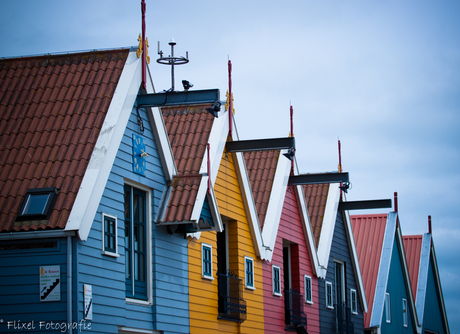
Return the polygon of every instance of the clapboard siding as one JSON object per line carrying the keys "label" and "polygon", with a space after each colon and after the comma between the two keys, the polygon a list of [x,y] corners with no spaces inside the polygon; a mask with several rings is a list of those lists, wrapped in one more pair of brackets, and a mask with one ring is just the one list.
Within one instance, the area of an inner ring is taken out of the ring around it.
{"label": "clapboard siding", "polygon": [[285,296],[284,291],[281,296],[273,296],[272,277],[272,265],[280,266],[280,276],[281,290],[283,290],[284,283],[283,248],[283,240],[291,241],[291,246],[297,255],[291,257],[291,275],[292,287],[298,288],[300,292],[304,296],[304,275],[309,275],[312,279],[312,294],[313,304],[304,303],[304,311],[307,317],[307,331],[310,333],[319,333],[318,287],[317,280],[313,273],[310,260],[295,192],[288,186],[284,202],[273,255],[271,263],[265,262],[263,266],[264,299],[265,333],[281,333],[285,332],[284,304]]}
{"label": "clapboard siding", "polygon": [[[325,280],[321,279],[318,282],[319,294],[320,328],[321,333],[335,333],[336,328],[335,327],[335,310],[326,308],[325,281],[331,282],[335,282],[335,270],[334,259],[344,263],[345,271],[345,295],[347,306],[351,306],[350,295],[350,288],[358,291],[356,279],[351,258],[351,245],[349,245],[343,220],[342,213],[338,211],[334,229],[330,255],[329,258],[327,272]],[[363,314],[363,309],[358,301],[358,315],[352,315],[351,319],[354,325],[354,333],[362,333],[364,325]]]}
{"label": "clapboard siding", "polygon": [[426,296],[424,308],[424,319],[420,319],[423,323],[422,333],[428,330],[442,334],[447,333],[447,329],[444,324],[443,317],[441,310],[442,306],[442,302],[440,298],[442,291],[438,291],[438,286],[435,280],[435,272],[433,262],[433,258],[434,254],[432,250],[430,258],[428,271],[427,286]]}
{"label": "clapboard siding", "polygon": [[[0,312],[2,321],[0,324],[0,332],[15,332],[12,326],[8,331],[8,322],[13,321],[20,323],[26,323],[34,321],[35,329],[27,330],[27,332],[40,332],[39,326],[38,322],[43,321],[47,323],[54,322],[65,323],[67,320],[66,308],[67,296],[67,266],[66,251],[67,239],[41,240],[37,239],[29,241],[2,242],[1,245],[9,244],[38,243],[50,241],[58,242],[56,248],[43,248],[27,249],[5,250],[0,250]],[[40,302],[40,282],[39,267],[48,265],[60,265],[60,301],[46,302]]]}
{"label": "clapboard siding", "polygon": [[[233,154],[224,153],[221,162],[214,189],[220,214],[228,220],[227,228],[228,232],[229,256],[229,268],[240,278],[244,278],[244,256],[248,256],[254,259],[254,280],[255,290],[243,289],[243,298],[247,304],[247,318],[242,324],[226,320],[218,319],[217,264],[216,232],[202,232],[199,240],[191,239],[189,243],[190,303],[190,333],[260,333],[264,333],[262,262],[256,256],[254,246],[250,232],[243,199],[234,162]],[[201,243],[212,245],[213,273],[214,280],[205,279],[201,277]]]}
{"label": "clapboard siding", "polygon": [[[77,249],[78,295],[78,319],[83,318],[83,284],[91,284],[93,288],[93,308],[92,333],[118,333],[118,326],[122,326],[147,330],[160,330],[166,333],[189,333],[188,310],[188,272],[187,244],[182,235],[168,235],[165,227],[156,226],[154,222],[162,192],[166,184],[157,148],[146,111],[139,109],[144,126],[144,132],[140,133],[137,121],[137,111],[133,108],[98,208],[87,242],[78,242]],[[151,202],[150,214],[151,224],[152,296],[152,305],[144,305],[127,302],[125,289],[124,222],[124,188],[125,180],[131,180],[150,188]],[[102,212],[117,216],[118,250],[119,257],[115,258],[102,254]],[[133,133],[143,136],[148,156],[145,177],[132,172],[132,137]]]}

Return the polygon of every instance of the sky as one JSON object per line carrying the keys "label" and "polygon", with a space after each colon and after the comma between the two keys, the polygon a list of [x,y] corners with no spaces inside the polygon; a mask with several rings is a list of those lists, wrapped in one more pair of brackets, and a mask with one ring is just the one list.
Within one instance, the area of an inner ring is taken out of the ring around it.
{"label": "sky", "polygon": [[[158,40],[165,56],[170,54],[169,40],[176,40],[175,57],[189,55],[190,63],[175,67],[176,88],[180,88],[182,79],[190,80],[195,89],[219,88],[223,100],[228,86],[227,60],[232,60],[232,87],[237,128],[240,139],[255,139],[285,137],[289,134],[289,107],[293,106],[297,164],[301,173],[336,171],[338,163],[338,139],[341,143],[343,170],[349,172],[352,187],[348,193],[348,200],[393,199],[394,192],[398,192],[399,217],[404,235],[427,233],[428,214],[432,216],[433,236],[450,327],[452,331],[460,327],[460,267],[456,258],[460,251],[460,226],[458,219],[460,196],[460,3],[455,1],[411,0],[340,0],[228,1],[194,0],[159,1],[147,0],[146,24],[149,43],[150,67],[156,91],[171,89],[170,67],[156,63]],[[69,1],[47,0],[0,0],[0,57],[7,57],[135,46],[141,29],[140,0],[89,0]],[[383,212],[374,210],[359,213]]]}

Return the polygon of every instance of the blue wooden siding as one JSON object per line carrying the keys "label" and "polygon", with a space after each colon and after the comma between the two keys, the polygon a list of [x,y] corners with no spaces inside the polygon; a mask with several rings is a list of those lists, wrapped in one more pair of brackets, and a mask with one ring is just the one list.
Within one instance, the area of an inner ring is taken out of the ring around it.
{"label": "blue wooden siding", "polygon": [[[132,112],[107,183],[87,241],[77,243],[76,248],[77,255],[76,264],[78,275],[78,298],[77,315],[78,319],[83,319],[83,284],[92,284],[93,293],[93,316],[91,333],[118,333],[118,326],[122,326],[147,330],[160,330],[166,333],[189,333],[188,288],[188,269],[187,240],[181,235],[168,235],[166,227],[156,226],[154,220],[163,190],[166,184],[164,175],[148,116],[144,110],[139,110],[144,126],[144,134],[140,133],[137,121],[137,111],[133,108]],[[151,225],[152,287],[153,305],[140,305],[127,302],[125,297],[124,210],[124,194],[123,190],[125,178],[151,188]],[[102,229],[101,216],[103,212],[117,217],[118,249],[119,258],[102,255]],[[133,173],[132,162],[132,133],[140,135],[145,139],[146,151],[148,155],[146,176]]]}
{"label": "blue wooden siding", "polygon": [[430,259],[428,274],[427,287],[425,303],[423,324],[422,333],[428,330],[441,334],[443,333],[447,333],[443,320],[441,312],[441,301],[439,293],[437,286],[435,282],[434,268],[431,256]]}
{"label": "blue wooden siding", "polygon": [[[62,239],[21,241],[7,242],[1,242],[1,245],[16,243],[42,243],[50,241],[57,243],[56,247],[50,248],[17,249],[13,250],[0,250],[0,333],[19,332],[12,327],[8,328],[8,322],[16,321],[18,325],[34,321],[33,325],[36,329],[22,330],[29,332],[44,332],[44,328],[40,329],[40,321],[45,324],[58,323],[62,324],[67,322],[66,304],[67,300],[67,268],[66,251],[67,239]],[[60,265],[60,283],[61,300],[53,302],[40,302],[40,286],[39,267],[50,265]]]}
{"label": "blue wooden siding", "polygon": [[[390,269],[386,292],[390,294],[390,299],[391,323],[386,323],[386,311],[384,307],[383,316],[381,322],[381,333],[414,333],[416,332],[413,326],[413,322],[407,290],[404,280],[402,263],[400,258],[401,250],[398,245],[397,240],[395,239],[391,256]],[[408,323],[408,327],[403,327],[403,298],[407,300]]]}
{"label": "blue wooden siding", "polygon": [[[319,288],[319,302],[320,324],[321,333],[336,333],[336,310],[327,308],[326,305],[325,282],[326,281],[334,283],[335,279],[335,267],[334,259],[344,263],[345,283],[345,293],[346,303],[349,308],[351,306],[350,293],[350,288],[358,291],[352,263],[351,261],[350,246],[347,239],[346,232],[343,221],[342,213],[339,211],[337,215],[333,236],[331,249],[326,277],[326,280],[318,280]],[[364,324],[362,306],[358,301],[358,314],[350,316],[354,326],[354,333],[363,333]]]}

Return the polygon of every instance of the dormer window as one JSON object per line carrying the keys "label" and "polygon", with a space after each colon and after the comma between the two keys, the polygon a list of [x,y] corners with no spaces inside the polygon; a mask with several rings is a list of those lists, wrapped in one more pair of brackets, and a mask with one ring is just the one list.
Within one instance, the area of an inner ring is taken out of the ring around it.
{"label": "dormer window", "polygon": [[16,220],[20,221],[23,220],[39,220],[48,219],[49,217],[59,192],[58,188],[52,187],[46,188],[39,188],[29,189],[26,194],[23,201],[20,211]]}

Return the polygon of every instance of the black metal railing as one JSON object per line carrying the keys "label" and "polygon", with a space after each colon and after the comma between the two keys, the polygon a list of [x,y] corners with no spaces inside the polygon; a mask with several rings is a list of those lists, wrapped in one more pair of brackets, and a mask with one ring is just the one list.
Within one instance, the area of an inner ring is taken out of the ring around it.
{"label": "black metal railing", "polygon": [[295,288],[290,290],[284,290],[285,296],[285,324],[289,327],[294,327],[299,324],[303,325],[307,325],[307,320],[306,316],[304,312],[304,302],[303,295],[299,293]]}
{"label": "black metal railing", "polygon": [[222,318],[242,322],[246,319],[246,303],[243,298],[243,294],[242,279],[237,278],[232,272],[227,271],[226,273],[218,273],[219,297],[218,301],[219,313],[219,317]]}
{"label": "black metal railing", "polygon": [[336,325],[337,333],[343,334],[348,333],[354,333],[354,325],[352,321],[351,320],[351,308],[343,304],[342,305],[334,304],[334,308],[336,312]]}

